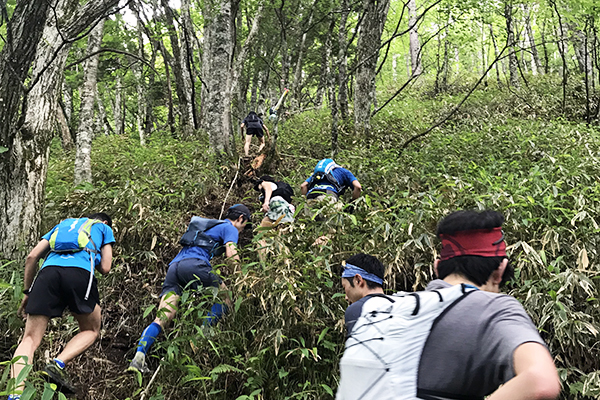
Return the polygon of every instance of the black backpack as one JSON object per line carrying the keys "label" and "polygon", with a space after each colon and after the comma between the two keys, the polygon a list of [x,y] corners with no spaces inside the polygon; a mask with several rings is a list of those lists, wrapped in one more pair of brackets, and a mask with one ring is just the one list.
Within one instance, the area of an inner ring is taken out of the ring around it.
{"label": "black backpack", "polygon": [[272,193],[272,197],[279,196],[280,196],[289,203],[291,204],[292,202],[292,198],[294,194],[292,187],[287,183],[282,181],[279,181],[275,182],[278,188]]}
{"label": "black backpack", "polygon": [[179,243],[183,246],[196,246],[204,248],[209,254],[211,258],[220,255],[224,253],[224,247],[218,242],[204,232],[215,226],[226,222],[222,220],[216,220],[193,216],[185,234],[181,238]]}

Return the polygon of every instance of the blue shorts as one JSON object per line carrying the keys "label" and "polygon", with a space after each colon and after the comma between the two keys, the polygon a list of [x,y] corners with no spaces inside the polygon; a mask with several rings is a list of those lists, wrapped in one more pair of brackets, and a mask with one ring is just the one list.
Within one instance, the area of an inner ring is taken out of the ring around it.
{"label": "blue shorts", "polygon": [[205,260],[194,258],[187,258],[170,265],[164,282],[162,288],[161,297],[170,292],[174,292],[181,297],[184,289],[189,289],[196,290],[200,286],[207,287],[212,286],[218,288],[223,279],[212,272],[212,268]]}

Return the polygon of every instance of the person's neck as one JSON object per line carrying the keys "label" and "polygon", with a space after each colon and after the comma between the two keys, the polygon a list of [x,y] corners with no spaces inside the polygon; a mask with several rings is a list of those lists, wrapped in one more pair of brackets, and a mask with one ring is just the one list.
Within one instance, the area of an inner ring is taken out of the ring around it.
{"label": "person's neck", "polygon": [[452,285],[465,284],[471,285],[480,288],[480,286],[474,283],[467,279],[463,276],[458,274],[450,274],[443,279],[443,281]]}
{"label": "person's neck", "polygon": [[365,296],[375,294],[384,294],[383,288],[381,287],[376,287],[378,288],[370,289],[370,287],[365,295]]}

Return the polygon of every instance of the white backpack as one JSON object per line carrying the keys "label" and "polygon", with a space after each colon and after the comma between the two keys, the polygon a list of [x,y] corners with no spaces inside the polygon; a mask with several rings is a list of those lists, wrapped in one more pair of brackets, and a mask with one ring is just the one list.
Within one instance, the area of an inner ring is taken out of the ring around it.
{"label": "white backpack", "polygon": [[417,375],[419,363],[424,346],[435,321],[453,303],[477,289],[471,286],[461,284],[438,290],[409,293],[401,292],[391,296],[378,296],[368,299],[363,305],[361,313],[346,341],[345,351],[340,363],[341,380],[335,400],[417,400]]}

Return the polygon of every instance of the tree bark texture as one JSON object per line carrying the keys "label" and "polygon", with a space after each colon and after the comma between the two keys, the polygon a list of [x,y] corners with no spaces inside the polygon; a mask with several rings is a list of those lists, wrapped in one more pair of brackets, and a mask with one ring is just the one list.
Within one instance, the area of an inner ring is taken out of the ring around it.
{"label": "tree bark texture", "polygon": [[[139,137],[141,146],[145,146],[146,143],[145,138],[145,124],[147,107],[146,94],[146,85],[143,66],[142,62],[138,61],[134,67],[134,73],[136,78],[137,104],[137,112],[136,119]],[[141,59],[145,59],[143,47],[144,45],[142,31],[142,22],[138,18],[137,23],[138,54]]]}
{"label": "tree bark texture", "polygon": [[119,71],[115,71],[115,91],[113,104],[113,108],[114,130],[117,135],[122,135],[124,132],[123,126],[124,127],[123,103],[122,92],[122,78]]}
{"label": "tree bark texture", "polygon": [[342,0],[341,5],[341,10],[338,37],[338,44],[339,48],[338,53],[338,98],[339,112],[343,120],[348,119],[348,97],[347,74],[347,52],[348,48],[347,33],[347,22],[350,10],[348,0]]}
{"label": "tree bark texture", "polygon": [[[74,174],[74,184],[77,185],[87,182],[92,183],[91,157],[92,141],[94,134],[93,130],[94,124],[94,107],[97,89],[97,78],[99,59],[99,53],[85,60],[84,69],[84,75],[83,84],[81,88],[81,101],[79,117],[79,127],[77,132],[76,151]],[[97,53],[101,45],[104,27],[104,19],[93,28],[88,37],[87,48],[86,55]]]}
{"label": "tree bark texture", "polygon": [[329,90],[330,80],[331,71],[329,66],[331,57],[332,47],[331,30],[330,28],[327,32],[323,47],[322,53],[321,64],[320,77],[316,93],[315,106],[320,108],[322,106],[324,93],[326,97]]}
{"label": "tree bark texture", "polygon": [[192,91],[192,83],[190,77],[190,72],[187,67],[186,58],[181,49],[178,35],[174,25],[174,18],[173,11],[170,7],[167,0],[160,0],[165,12],[166,25],[169,33],[170,42],[173,53],[172,64],[173,72],[175,79],[175,84],[178,100],[180,119],[180,124],[183,138],[188,138],[194,136],[194,121],[191,95]]}
{"label": "tree bark texture", "polygon": [[409,50],[411,58],[411,64],[412,76],[416,76],[420,75],[422,71],[421,58],[421,48],[419,39],[417,21],[418,23],[416,0],[409,0],[407,4],[409,19],[408,18],[409,38]]}
{"label": "tree bark texture", "polygon": [[363,0],[363,11],[365,15],[360,29],[359,38],[357,45],[357,60],[358,66],[356,73],[354,100],[354,107],[355,125],[357,132],[362,133],[370,130],[370,120],[371,108],[375,95],[375,75],[378,55],[382,33],[389,7],[389,0]]}
{"label": "tree bark texture", "polygon": [[[62,75],[69,45],[89,26],[118,2],[118,0],[92,1],[78,7],[79,2],[74,0],[62,0],[54,3],[43,0],[18,1],[13,14],[7,25],[6,43],[0,53],[0,146],[9,150],[0,154],[0,244],[0,253],[7,258],[17,257],[21,248],[32,246],[38,240],[50,142],[52,137],[59,90],[62,83]],[[27,78],[31,68],[31,76]]]}
{"label": "tree bark texture", "polygon": [[518,61],[517,56],[515,50],[515,46],[514,23],[512,9],[512,1],[508,0],[505,4],[504,15],[506,22],[507,39],[509,51],[509,63],[510,85],[514,87],[519,87],[520,83],[518,69]]}
{"label": "tree bark texture", "polygon": [[218,153],[225,153],[231,155],[234,151],[231,134],[231,85],[232,81],[231,70],[231,59],[233,48],[231,41],[232,29],[232,20],[231,16],[232,8],[231,0],[206,0],[205,5],[205,31],[209,31],[209,41],[205,43],[205,63],[203,67],[203,80],[206,84],[206,96],[203,108],[203,119],[204,127],[209,135],[209,140],[212,150]]}
{"label": "tree bark texture", "polygon": [[302,71],[304,60],[304,56],[306,49],[306,44],[308,32],[307,28],[311,27],[317,0],[315,1],[308,11],[309,15],[306,23],[301,23],[300,28],[302,34],[298,49],[298,56],[297,54],[294,76],[291,87],[292,96],[294,108],[300,109],[301,107],[302,75]]}

